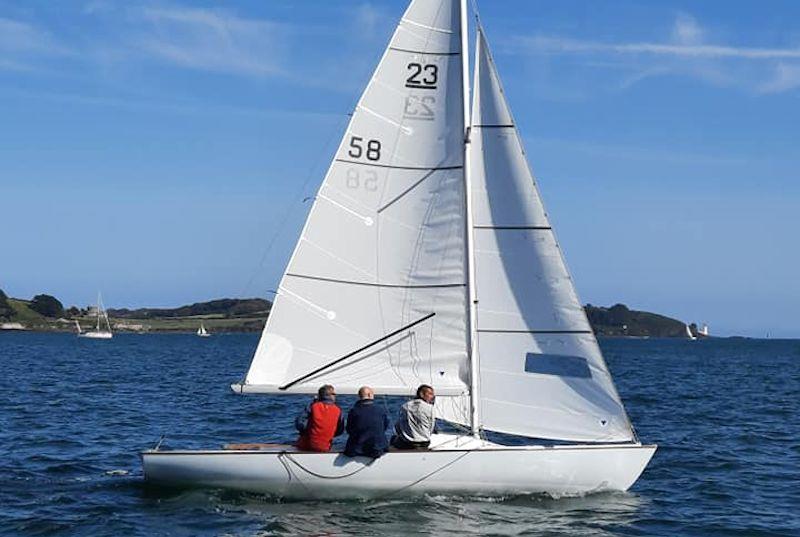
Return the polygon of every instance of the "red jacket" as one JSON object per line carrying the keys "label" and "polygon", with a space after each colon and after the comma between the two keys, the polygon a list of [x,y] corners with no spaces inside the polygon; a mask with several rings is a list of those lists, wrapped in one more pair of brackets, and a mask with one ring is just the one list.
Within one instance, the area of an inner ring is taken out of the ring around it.
{"label": "red jacket", "polygon": [[340,408],[330,401],[314,400],[296,420],[296,427],[301,432],[296,445],[300,450],[323,452],[330,451],[334,436],[340,435],[344,429],[344,419]]}

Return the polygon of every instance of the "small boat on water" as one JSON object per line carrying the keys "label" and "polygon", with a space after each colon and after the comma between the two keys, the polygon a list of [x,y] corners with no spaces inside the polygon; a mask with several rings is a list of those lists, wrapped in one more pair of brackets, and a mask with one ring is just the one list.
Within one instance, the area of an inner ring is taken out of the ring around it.
{"label": "small boat on water", "polygon": [[[429,450],[392,451],[375,460],[335,453],[313,453],[275,444],[236,445],[207,450],[167,450],[156,447],[141,453],[145,479],[156,485],[229,488],[297,499],[364,499],[440,493],[485,496],[537,493],[564,495],[627,490],[638,478],[657,449],[638,440],[577,295],[530,168],[482,27],[478,24],[471,108],[466,0],[412,0],[358,104],[314,202],[304,228],[278,288],[274,305],[244,381],[231,386],[236,394],[313,394],[321,384],[333,384],[339,394],[355,394],[361,385],[370,385],[378,395],[410,396],[421,383],[435,386],[437,418],[464,430],[462,434],[435,434]],[[491,433],[517,435],[526,445],[502,445]]]}
{"label": "small boat on water", "polygon": [[207,331],[202,322],[201,322],[200,326],[196,333],[198,337],[210,337],[211,334]]}
{"label": "small boat on water", "polygon": [[[107,313],[104,308],[102,302],[101,294],[99,292],[95,310],[96,316],[96,325],[95,329],[83,332],[78,321],[76,319],[76,324],[78,332],[78,337],[89,339],[112,339],[113,335]],[[105,327],[102,327],[102,321],[104,321]]]}
{"label": "small boat on water", "polygon": [[696,340],[697,338],[692,332],[692,331],[689,325],[687,324],[685,325],[686,331],[686,335],[689,340]]}

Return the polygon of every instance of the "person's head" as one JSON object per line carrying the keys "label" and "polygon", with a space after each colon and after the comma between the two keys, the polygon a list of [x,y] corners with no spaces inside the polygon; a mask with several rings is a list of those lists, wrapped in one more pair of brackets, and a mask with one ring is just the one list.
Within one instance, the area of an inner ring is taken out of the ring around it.
{"label": "person's head", "polygon": [[425,401],[429,403],[433,403],[435,396],[434,389],[428,385],[424,384],[419,386],[416,393],[416,397]]}
{"label": "person's head", "polygon": [[331,385],[327,384],[320,387],[318,391],[318,399],[322,401],[322,400],[326,400],[335,401],[336,395],[334,387]]}
{"label": "person's head", "polygon": [[372,388],[368,386],[362,386],[358,392],[358,396],[360,400],[370,400],[374,399],[374,392]]}

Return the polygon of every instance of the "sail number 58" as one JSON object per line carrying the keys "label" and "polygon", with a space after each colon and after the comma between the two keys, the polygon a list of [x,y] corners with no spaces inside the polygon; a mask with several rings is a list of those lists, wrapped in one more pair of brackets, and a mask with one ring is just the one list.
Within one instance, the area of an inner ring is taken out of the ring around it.
{"label": "sail number 58", "polygon": [[364,144],[365,140],[361,137],[356,136],[352,136],[350,141],[348,155],[353,158],[360,158],[364,156],[371,161],[376,161],[380,160],[381,154],[381,142],[378,140],[369,140]]}

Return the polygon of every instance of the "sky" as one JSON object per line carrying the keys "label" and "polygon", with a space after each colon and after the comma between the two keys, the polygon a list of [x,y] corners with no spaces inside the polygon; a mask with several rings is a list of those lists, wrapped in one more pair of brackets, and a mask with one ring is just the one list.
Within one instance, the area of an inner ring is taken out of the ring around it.
{"label": "sky", "polygon": [[[90,304],[100,289],[109,307],[173,306],[221,297],[271,297],[311,204],[307,201],[320,183],[351,112],[404,9],[404,0],[290,0],[210,2],[70,0],[0,1],[0,288],[13,297],[28,298],[44,291],[71,305]],[[582,300],[597,305],[625,304],[692,322],[707,322],[718,335],[800,337],[800,150],[800,1],[673,1],[483,0],[478,7],[539,186]]]}

